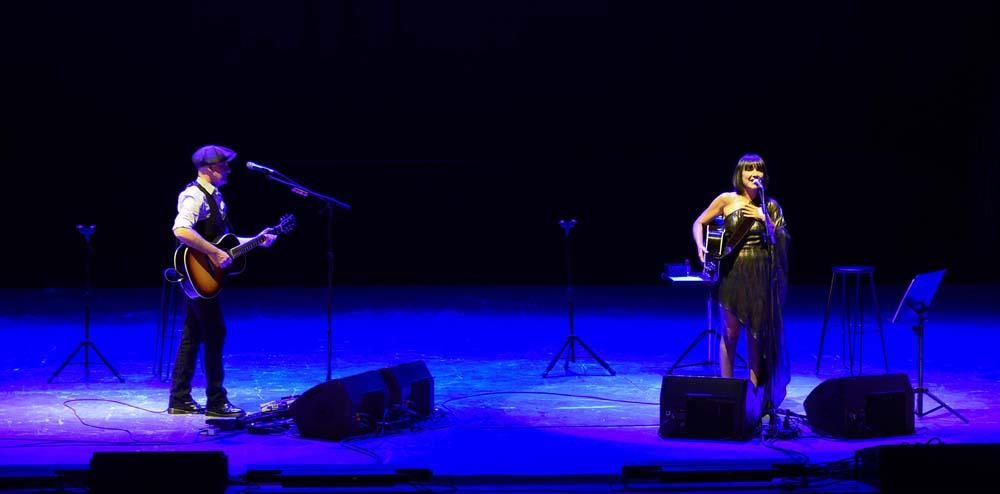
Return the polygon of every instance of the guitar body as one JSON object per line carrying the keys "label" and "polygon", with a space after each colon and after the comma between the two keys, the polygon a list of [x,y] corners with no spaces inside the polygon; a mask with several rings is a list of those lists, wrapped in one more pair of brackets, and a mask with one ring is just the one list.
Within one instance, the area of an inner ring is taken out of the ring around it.
{"label": "guitar body", "polygon": [[713,282],[718,281],[720,262],[731,253],[730,239],[728,235],[721,217],[712,223],[705,225],[705,244],[707,251],[703,268],[703,278],[707,279]]}
{"label": "guitar body", "polygon": [[716,260],[721,259],[728,255],[730,250],[727,244],[728,239],[724,225],[706,224],[705,241],[705,245],[708,251],[708,256]]}
{"label": "guitar body", "polygon": [[705,225],[705,244],[707,251],[704,266],[704,277],[713,281],[718,281],[720,263],[738,252],[740,247],[745,240],[754,224],[754,219],[744,218],[731,230],[727,230],[725,226],[725,218],[720,215],[715,218],[712,223]]}
{"label": "guitar body", "polygon": [[192,299],[213,299],[221,291],[225,277],[242,273],[246,268],[246,253],[265,243],[266,237],[265,232],[275,236],[291,232],[295,226],[295,216],[286,213],[277,225],[268,228],[260,234],[241,243],[235,234],[225,234],[212,244],[229,254],[232,262],[226,269],[217,269],[208,256],[185,245],[181,245],[175,250],[173,262],[175,270],[180,280],[170,279],[170,281],[179,283],[186,296]]}
{"label": "guitar body", "polygon": [[[246,256],[235,257],[229,267],[222,269],[216,268],[206,254],[181,244],[176,250],[174,256],[174,268],[182,277],[180,284],[183,291],[190,299],[210,299],[216,297],[221,290],[226,276],[235,275],[243,272],[246,267]],[[234,234],[226,234],[215,242],[214,245],[232,255],[232,249],[239,245],[239,239]]]}

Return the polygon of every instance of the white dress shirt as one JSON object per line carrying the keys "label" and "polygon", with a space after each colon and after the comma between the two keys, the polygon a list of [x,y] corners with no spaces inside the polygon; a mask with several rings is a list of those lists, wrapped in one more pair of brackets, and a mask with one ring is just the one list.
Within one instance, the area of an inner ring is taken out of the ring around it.
{"label": "white dress shirt", "polygon": [[[211,217],[212,212],[205,195],[196,185],[192,184],[181,192],[178,197],[177,215],[173,225],[173,230],[180,228],[193,228],[197,222]],[[219,190],[208,181],[199,176],[197,181],[208,193],[213,195],[221,215],[225,217],[226,205]]]}

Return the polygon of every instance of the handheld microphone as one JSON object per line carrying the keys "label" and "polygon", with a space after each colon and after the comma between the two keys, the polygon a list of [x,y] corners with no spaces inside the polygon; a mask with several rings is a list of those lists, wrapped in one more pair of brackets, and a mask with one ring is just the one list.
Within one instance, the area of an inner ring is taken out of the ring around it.
{"label": "handheld microphone", "polygon": [[272,174],[276,171],[272,169],[249,161],[246,164],[247,169],[256,172],[266,174]]}

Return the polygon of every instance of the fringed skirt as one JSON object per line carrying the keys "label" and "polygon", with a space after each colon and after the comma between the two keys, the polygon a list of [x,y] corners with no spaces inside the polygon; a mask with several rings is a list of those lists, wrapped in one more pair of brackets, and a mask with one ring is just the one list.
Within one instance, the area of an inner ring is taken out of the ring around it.
{"label": "fringed skirt", "polygon": [[771,291],[770,283],[772,275],[771,264],[766,247],[762,245],[744,245],[739,252],[731,261],[722,263],[718,289],[718,301],[721,306],[736,316],[756,340],[760,338],[761,329],[770,324],[771,319],[769,299]]}

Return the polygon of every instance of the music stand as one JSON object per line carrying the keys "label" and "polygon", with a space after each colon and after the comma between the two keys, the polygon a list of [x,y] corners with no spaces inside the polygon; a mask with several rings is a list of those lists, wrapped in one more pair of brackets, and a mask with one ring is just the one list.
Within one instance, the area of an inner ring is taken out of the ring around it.
{"label": "music stand", "polygon": [[93,249],[91,239],[96,230],[96,225],[76,225],[76,229],[84,237],[86,244],[85,275],[85,288],[84,299],[85,303],[84,320],[84,338],[63,362],[48,380],[49,385],[73,359],[80,350],[84,351],[85,380],[89,381],[90,367],[89,351],[92,349],[105,365],[119,381],[124,383],[124,380],[98,349],[96,345],[91,341],[89,332],[92,300],[92,267]]}
{"label": "music stand", "polygon": [[[899,304],[891,322],[895,324],[903,312],[904,307],[914,312],[917,318],[917,324],[912,328],[918,339],[918,385],[915,390],[917,394],[917,409],[914,413],[921,418],[943,407],[966,423],[970,421],[928,391],[924,384],[923,375],[924,335],[924,326],[931,302],[947,270],[940,270],[916,275],[911,281]],[[923,395],[928,396],[940,405],[925,412],[923,408]]]}
{"label": "music stand", "polygon": [[[702,366],[714,366],[721,363],[712,356],[717,353],[715,349],[715,338],[721,338],[713,323],[714,319],[713,315],[716,305],[716,279],[705,273],[692,274],[687,271],[688,263],[684,263],[684,273],[671,269],[671,265],[667,264],[667,271],[661,274],[661,278],[676,286],[694,286],[703,287],[706,291],[706,318],[707,324],[706,329],[702,330],[675,361],[665,374],[671,375],[676,368]],[[682,364],[687,355],[698,345],[703,338],[708,338],[707,360],[692,363]],[[737,352],[736,357],[745,367],[746,362]]]}
{"label": "music stand", "polygon": [[613,377],[617,373],[579,337],[575,335],[573,295],[573,284],[570,239],[571,230],[577,225],[577,220],[574,218],[566,220],[560,220],[559,224],[564,232],[564,239],[567,280],[566,292],[567,296],[568,311],[569,333],[560,349],[551,360],[541,377],[546,378],[557,362],[562,356],[564,351],[568,350],[565,358],[564,369],[568,374],[570,361],[576,362],[575,344],[578,344]]}

